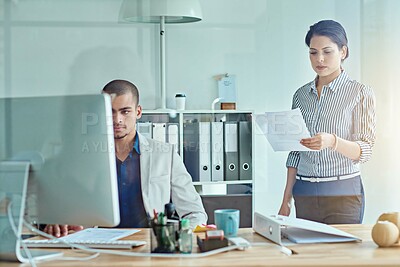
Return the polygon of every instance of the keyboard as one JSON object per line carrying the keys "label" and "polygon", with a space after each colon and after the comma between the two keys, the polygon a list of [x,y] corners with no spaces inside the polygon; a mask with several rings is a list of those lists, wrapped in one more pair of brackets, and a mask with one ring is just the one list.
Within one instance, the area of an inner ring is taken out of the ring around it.
{"label": "keyboard", "polygon": [[[83,240],[81,241],[75,241],[70,243],[72,244],[81,245],[92,248],[113,249],[129,249],[146,244],[146,241],[128,240],[102,241],[97,241]],[[58,240],[54,239],[26,239],[22,241],[30,248],[70,248],[70,246]]]}

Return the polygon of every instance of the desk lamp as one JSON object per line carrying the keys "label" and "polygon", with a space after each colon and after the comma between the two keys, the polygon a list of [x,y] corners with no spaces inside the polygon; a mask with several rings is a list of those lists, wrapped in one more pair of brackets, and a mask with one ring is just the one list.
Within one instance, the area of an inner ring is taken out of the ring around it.
{"label": "desk lamp", "polygon": [[161,104],[160,109],[166,109],[166,99],[165,56],[165,37],[166,33],[165,28],[165,24],[174,23],[187,23],[200,21],[202,18],[201,8],[198,0],[123,0],[120,10],[119,19],[125,22],[140,23],[155,23],[160,24],[160,72],[161,94]]}

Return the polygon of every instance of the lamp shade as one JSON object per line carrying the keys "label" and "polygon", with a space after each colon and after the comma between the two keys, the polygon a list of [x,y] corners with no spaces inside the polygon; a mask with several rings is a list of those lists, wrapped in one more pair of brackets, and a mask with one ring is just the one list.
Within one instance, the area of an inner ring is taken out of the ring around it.
{"label": "lamp shade", "polygon": [[200,4],[197,0],[124,0],[121,6],[119,17],[120,22],[154,23],[160,23],[162,17],[164,17],[166,23],[187,23],[199,21],[202,19],[202,14]]}

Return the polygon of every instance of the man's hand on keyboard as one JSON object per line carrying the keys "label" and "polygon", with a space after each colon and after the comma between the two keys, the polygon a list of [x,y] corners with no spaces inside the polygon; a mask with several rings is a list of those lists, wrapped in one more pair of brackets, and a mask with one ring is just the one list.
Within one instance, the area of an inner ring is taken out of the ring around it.
{"label": "man's hand on keyboard", "polygon": [[76,232],[84,229],[83,226],[73,225],[60,225],[56,224],[52,225],[48,224],[44,229],[44,233],[45,232],[56,237],[60,237],[68,235],[68,232],[71,230]]}

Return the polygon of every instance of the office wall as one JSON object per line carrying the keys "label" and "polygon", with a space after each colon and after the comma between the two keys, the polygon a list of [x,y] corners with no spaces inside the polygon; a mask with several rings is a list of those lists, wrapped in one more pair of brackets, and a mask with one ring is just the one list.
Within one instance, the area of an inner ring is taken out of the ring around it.
{"label": "office wall", "polygon": [[400,94],[398,77],[400,72],[400,54],[399,50],[400,44],[400,37],[397,33],[400,26],[400,2],[392,0],[379,1],[375,0],[363,1],[362,8],[362,26],[363,30],[361,66],[362,80],[373,87],[377,98],[377,106],[378,124],[377,139],[372,160],[364,166],[363,171],[368,174],[364,180],[367,193],[367,203],[366,218],[376,219],[383,211],[400,211],[400,195],[397,191],[400,187],[400,179],[398,171],[398,151],[400,147],[400,125],[397,118],[400,113]]}
{"label": "office wall", "polygon": [[[308,52],[304,42],[304,36],[310,25],[322,19],[335,19],[343,23],[348,33],[350,45],[350,59],[343,65],[353,78],[363,81],[370,81],[373,64],[369,70],[364,68],[366,54],[361,54],[364,49],[371,49],[368,45],[361,45],[366,19],[363,15],[366,3],[372,3],[378,8],[378,2],[396,2],[389,1],[357,0],[353,1],[339,0],[201,0],[203,20],[199,23],[167,25],[166,42],[167,76],[167,106],[173,108],[175,92],[187,93],[187,109],[209,109],[211,103],[218,95],[214,75],[225,73],[236,75],[238,94],[238,108],[258,112],[290,109],[293,91],[315,77],[308,60]],[[0,0],[0,96],[52,95],[97,93],[109,81],[116,78],[129,79],[137,84],[141,92],[141,103],[145,109],[159,108],[159,40],[157,24],[119,24],[117,20],[121,1],[111,0],[38,0],[22,1]],[[274,153],[262,135],[257,132],[255,152],[256,200],[255,210],[267,213],[276,213],[279,207],[286,178],[285,164],[287,153]],[[387,174],[378,182],[374,179],[376,174],[373,170],[382,163],[378,158],[367,166],[364,176],[366,183],[367,201],[366,222],[373,222],[379,209],[377,198],[382,196],[371,193],[389,179],[394,167],[387,169]],[[384,10],[373,18],[384,16]],[[384,147],[379,148],[377,143],[377,151],[385,151]],[[371,25],[377,20],[368,20]]]}
{"label": "office wall", "polygon": [[[5,53],[5,23],[4,14],[5,16],[4,7],[4,2],[0,0],[0,56],[0,95],[4,92],[5,84],[5,60],[6,58]],[[5,141],[5,135],[6,131],[5,122],[5,110],[0,108],[0,159],[4,157],[6,152]]]}

